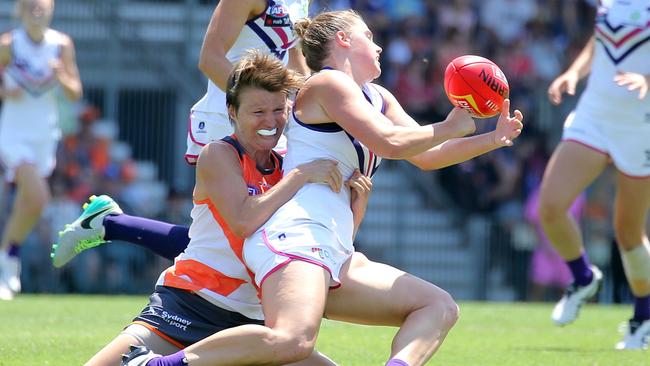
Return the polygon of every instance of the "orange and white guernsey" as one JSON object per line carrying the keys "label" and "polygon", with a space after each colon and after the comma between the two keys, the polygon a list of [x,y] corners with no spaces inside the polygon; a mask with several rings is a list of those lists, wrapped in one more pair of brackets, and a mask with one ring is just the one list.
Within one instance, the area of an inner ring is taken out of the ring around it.
{"label": "orange and white guernsey", "polygon": [[[253,319],[264,319],[257,289],[253,284],[252,275],[247,269],[242,260],[242,250],[244,239],[233,234],[210,198],[195,202],[191,212],[192,222],[189,232],[190,243],[183,253],[176,257],[174,265],[162,273],[158,280],[157,285],[179,288],[194,292],[219,307],[242,314]],[[254,195],[261,194],[276,184],[282,177],[281,156],[273,151],[274,169],[263,171],[257,167],[255,161],[246,154],[234,135],[221,139],[230,144],[238,155],[249,194]]]}

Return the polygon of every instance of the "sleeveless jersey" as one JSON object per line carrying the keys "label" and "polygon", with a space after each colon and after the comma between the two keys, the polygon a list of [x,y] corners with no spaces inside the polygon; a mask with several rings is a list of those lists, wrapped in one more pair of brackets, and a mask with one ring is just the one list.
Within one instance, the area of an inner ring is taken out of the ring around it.
{"label": "sleeveless jersey", "polygon": [[[293,31],[293,22],[306,17],[308,13],[308,6],[309,0],[267,0],[267,8],[255,18],[248,20],[225,57],[233,64],[244,56],[245,52],[253,49],[265,51],[275,55],[286,65],[288,61],[287,51],[296,45],[297,37]],[[208,82],[207,93],[192,107],[192,111],[227,114],[225,93],[209,79]]]}
{"label": "sleeveless jersey", "polygon": [[43,40],[39,43],[34,43],[23,28],[12,30],[11,37],[11,60],[5,69],[3,75],[3,81],[8,89],[19,87],[25,92],[18,98],[8,98],[3,100],[0,122],[3,133],[11,133],[20,136],[33,136],[58,137],[58,110],[54,90],[58,83],[48,62],[60,58],[62,39],[61,34],[56,31],[49,29],[45,31]]}
{"label": "sleeveless jersey", "polygon": [[613,79],[617,72],[632,72],[646,75],[650,74],[650,0],[633,0],[629,1],[615,0],[603,0],[598,9],[595,26],[595,47],[591,70],[586,90],[583,94],[583,98],[598,98],[606,101],[615,108],[621,108],[619,101],[625,106],[630,103],[648,103],[648,100],[638,101],[638,91],[631,92],[625,87],[617,86]]}
{"label": "sleeveless jersey", "polygon": [[[259,298],[252,277],[243,263],[242,250],[244,239],[234,235],[211,200],[205,199],[200,201],[194,201],[194,206],[191,212],[192,222],[189,231],[190,243],[183,253],[176,257],[174,265],[160,275],[157,284],[192,291],[214,304],[227,310],[238,312],[251,319],[264,319]],[[273,156],[275,168],[268,171],[261,171],[256,165],[255,161],[247,156],[234,135],[221,140],[232,145],[239,157],[244,178],[248,186],[249,195],[261,194],[276,184],[281,178],[282,157],[273,151]]]}
{"label": "sleeveless jersey", "polygon": [[[363,174],[370,177],[375,173],[382,159],[345,131],[337,123],[313,124],[304,124],[292,113],[285,129],[289,147],[285,156],[283,165],[286,172],[290,171],[299,165],[318,159],[330,159],[335,160],[344,180],[349,179],[356,168]],[[350,206],[350,189],[344,186],[339,193],[334,192],[326,184],[317,184],[311,183],[302,187],[292,199],[280,208],[264,226],[269,227],[275,225],[291,226],[291,222],[301,222],[305,219],[318,222],[336,233],[341,244],[348,249],[352,250],[353,224],[353,218]],[[383,113],[385,108],[383,97],[377,89],[371,84],[367,84],[362,88],[367,100],[375,108]]]}

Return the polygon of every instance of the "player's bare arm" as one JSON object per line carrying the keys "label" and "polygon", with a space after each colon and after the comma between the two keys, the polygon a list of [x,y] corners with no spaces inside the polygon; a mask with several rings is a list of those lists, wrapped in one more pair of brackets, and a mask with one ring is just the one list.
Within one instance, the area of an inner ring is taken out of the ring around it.
{"label": "player's bare arm", "polygon": [[61,55],[59,60],[53,60],[49,63],[53,69],[54,73],[62,88],[65,96],[70,100],[75,101],[80,99],[83,93],[82,86],[76,61],[75,50],[74,43],[70,37],[62,34],[63,42],[61,48]]}
{"label": "player's bare arm", "polygon": [[574,95],[577,84],[583,78],[590,73],[594,51],[595,39],[593,35],[578,56],[571,65],[568,70],[556,78],[549,87],[548,91],[548,95],[551,102],[556,105],[562,103],[562,94],[565,92],[570,95]]}
{"label": "player's bare arm", "polygon": [[353,136],[361,141],[370,149],[380,156],[391,159],[404,159],[419,153],[448,139],[455,136],[451,129],[435,129],[432,125],[411,127],[397,126],[385,116],[370,105],[365,98],[359,86],[347,75],[339,71],[331,70],[326,70],[310,78],[298,97],[297,104],[298,110],[305,113],[297,116],[305,123],[324,123],[334,121]]}
{"label": "player's bare arm", "polygon": [[299,45],[298,45],[288,50],[289,58],[287,67],[298,72],[305,76],[312,74],[310,70],[306,63],[306,61],[303,55]]}
{"label": "player's bare arm", "polygon": [[264,9],[266,5],[266,1],[256,0],[223,0],[219,2],[214,11],[205,34],[200,54],[199,63],[198,67],[210,80],[222,90],[226,90],[227,78],[233,66],[231,62],[226,58],[226,54],[230,49],[239,35],[247,20],[261,13]]}
{"label": "player's bare arm", "polygon": [[[7,32],[0,35],[0,71],[11,62],[11,33]],[[4,84],[0,82],[0,99],[11,98],[17,98],[21,96],[23,92],[21,88],[17,87],[18,88],[7,89]]]}
{"label": "player's bare arm", "polygon": [[210,144],[202,150],[196,165],[196,187],[194,193],[194,200],[198,202],[209,198],[234,234],[243,237],[248,237],[260,227],[306,183],[324,183],[330,186],[333,190],[338,191],[342,184],[342,178],[335,162],[328,160],[319,160],[301,165],[287,174],[274,186],[262,194],[250,196],[242,173],[241,166],[236,153],[230,145],[222,142],[217,142]]}

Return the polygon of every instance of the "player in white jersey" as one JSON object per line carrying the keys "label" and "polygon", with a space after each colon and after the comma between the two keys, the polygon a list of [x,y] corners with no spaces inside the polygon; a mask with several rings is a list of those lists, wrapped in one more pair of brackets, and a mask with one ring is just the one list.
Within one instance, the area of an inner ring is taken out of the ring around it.
{"label": "player in white jersey", "polygon": [[22,27],[0,35],[0,70],[3,70],[0,97],[3,101],[0,116],[0,161],[4,167],[6,180],[16,184],[16,195],[11,214],[4,229],[0,246],[0,299],[11,299],[20,289],[20,272],[19,247],[37,222],[50,196],[47,180],[55,165],[55,152],[60,135],[55,89],[60,86],[67,99],[76,100],[81,97],[82,89],[76,64],[74,46],[69,36],[49,28],[54,6],[53,0],[20,0],[15,3]]}
{"label": "player in white jersey", "polygon": [[[216,142],[208,144],[201,154],[196,168],[197,178],[193,196],[194,202],[190,232],[192,239],[186,250],[176,258],[174,265],[161,274],[149,303],[126,329],[89,361],[86,365],[116,365],[132,344],[143,345],[156,352],[166,354],[171,353],[221,330],[240,325],[263,324],[263,316],[257,290],[241,258],[243,239],[248,233],[257,229],[279,206],[285,202],[303,185],[310,182],[321,182],[338,191],[343,181],[333,161],[321,159],[304,164],[282,176],[282,157],[272,150],[280,136],[285,123],[288,110],[288,95],[302,84],[302,78],[286,69],[275,57],[259,52],[236,63],[232,76],[228,93],[229,110],[237,133]],[[329,359],[315,352],[305,365],[334,365]]]}
{"label": "player in white jersey", "polygon": [[[207,92],[192,108],[190,118],[187,141],[188,148],[185,157],[189,164],[194,164],[203,146],[209,142],[218,140],[231,134],[233,129],[228,119],[225,100],[225,80],[234,63],[248,50],[263,50],[276,56],[286,64],[291,61],[290,67],[305,74],[309,71],[304,66],[299,50],[295,48],[296,40],[292,27],[293,22],[307,16],[308,0],[251,0],[247,1],[223,1],[219,3],[207,31],[201,54],[199,67],[209,78]],[[286,144],[282,137],[276,151],[285,151]]]}
{"label": "player in white jersey", "polygon": [[[392,345],[389,366],[423,365],[439,347],[458,317],[458,308],[449,295],[438,287],[389,266],[372,262],[359,253],[354,253],[352,242],[358,222],[349,205],[354,196],[349,189],[328,192],[321,184],[307,184],[244,243],[243,258],[261,290],[266,327],[249,325],[220,332],[177,353],[156,360],[177,366],[181,358],[191,365],[225,364],[234,365],[283,364],[303,359],[312,353],[322,317],[364,324],[400,326]],[[308,79],[297,95],[291,119],[287,128],[288,148],[285,164],[292,166],[318,158],[334,159],[344,180],[356,170],[369,174],[373,173],[379,161],[376,156],[394,159],[407,159],[422,168],[431,169],[459,162],[509,144],[521,133],[523,115],[517,110],[514,117],[509,117],[509,100],[504,103],[497,131],[464,139],[458,137],[474,131],[474,122],[464,110],[454,109],[444,121],[434,125],[421,126],[407,115],[393,96],[387,90],[369,83],[381,73],[378,60],[381,50],[372,40],[372,34],[360,17],[353,11],[322,13],[312,20],[306,18],[296,23],[307,63],[312,70],[322,70]]]}
{"label": "player in white jersey", "polygon": [[630,320],[623,340],[616,345],[616,349],[631,349],[646,348],[650,337],[650,245],[645,227],[650,206],[650,103],[646,96],[650,82],[650,0],[621,1],[617,0],[602,0],[597,12],[594,35],[567,71],[554,80],[548,91],[552,104],[560,104],[564,92],[573,95],[579,80],[589,74],[586,89],[582,94],[575,110],[566,120],[562,140],[553,153],[542,182],[539,213],[545,232],[571,270],[575,280],[552,311],[552,319],[560,326],[576,320],[581,305],[597,293],[603,276],[598,268],[590,264],[586,254],[579,226],[569,214],[569,208],[576,197],[597,178],[611,161],[617,170],[613,224],[626,275],[635,298],[634,315]]}
{"label": "player in white jersey", "polygon": [[[206,32],[200,56],[199,67],[209,79],[207,93],[192,107],[187,138],[188,147],[185,157],[189,164],[194,164],[199,153],[204,145],[232,134],[233,129],[227,114],[225,99],[226,80],[234,62],[240,59],[247,50],[257,50],[274,55],[294,70],[306,75],[308,70],[300,50],[296,48],[296,37],[293,31],[293,22],[306,16],[309,0],[221,0],[216,7]],[[122,214],[121,209],[108,196],[102,196],[84,207],[84,211],[78,220],[61,232],[58,244],[53,245],[53,264],[57,267],[63,266],[78,253],[111,240],[118,240],[136,243],[172,259],[188,245],[188,228]],[[275,150],[283,154],[286,146],[282,138]],[[87,217],[91,217],[88,225],[81,225]]]}

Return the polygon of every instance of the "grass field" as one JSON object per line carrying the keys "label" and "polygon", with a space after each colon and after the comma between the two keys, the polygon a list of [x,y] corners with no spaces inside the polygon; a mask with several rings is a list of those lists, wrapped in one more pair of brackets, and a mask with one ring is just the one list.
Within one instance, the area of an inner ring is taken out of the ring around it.
{"label": "grass field", "polygon": [[[642,351],[622,352],[612,349],[620,336],[617,332],[617,326],[631,314],[631,307],[589,305],[584,309],[580,319],[572,326],[561,328],[554,327],[549,320],[550,304],[497,303],[461,303],[461,321],[452,331],[441,349],[428,365],[572,365],[601,365],[605,366],[650,365],[650,354]],[[120,329],[146,304],[146,297],[96,296],[46,296],[24,295],[11,302],[0,302],[0,366],[80,365],[117,334]],[[388,355],[393,328],[354,326],[336,322],[325,321],[319,339],[318,348],[342,365],[368,366],[383,365]]]}

